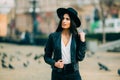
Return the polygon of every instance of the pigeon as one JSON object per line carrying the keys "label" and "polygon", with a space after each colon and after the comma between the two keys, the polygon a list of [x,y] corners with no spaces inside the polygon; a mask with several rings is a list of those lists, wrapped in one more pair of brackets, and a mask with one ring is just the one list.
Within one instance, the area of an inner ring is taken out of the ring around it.
{"label": "pigeon", "polygon": [[7,65],[6,66],[3,62],[2,64],[2,68],[8,68]]}
{"label": "pigeon", "polygon": [[34,58],[34,60],[36,60],[40,58],[41,57],[43,57],[43,54],[39,55],[36,55]]}
{"label": "pigeon", "polygon": [[1,63],[5,63],[4,59],[1,59]]}
{"label": "pigeon", "polygon": [[119,71],[117,71],[119,76],[120,76],[120,69],[117,70]]}
{"label": "pigeon", "polygon": [[23,63],[24,67],[27,67],[29,63],[29,61],[25,62],[27,63]]}
{"label": "pigeon", "polygon": [[15,69],[14,68],[10,63],[8,67],[11,69]]}
{"label": "pigeon", "polygon": [[8,57],[7,56],[7,54],[5,53],[3,53],[3,57],[2,58]]}
{"label": "pigeon", "polygon": [[25,63],[23,63],[24,67],[25,67],[29,66]]}
{"label": "pigeon", "polygon": [[110,69],[108,69],[108,67],[99,62],[98,63],[98,64],[100,68],[101,71],[102,69],[106,71],[110,71]]}
{"label": "pigeon", "polygon": [[33,54],[31,53],[30,53],[25,56],[29,57]]}
{"label": "pigeon", "polygon": [[9,60],[12,61],[13,61],[13,58],[16,58],[14,56],[10,56]]}
{"label": "pigeon", "polygon": [[5,61],[3,57],[1,60],[2,69],[3,68],[7,68],[7,65],[5,65]]}

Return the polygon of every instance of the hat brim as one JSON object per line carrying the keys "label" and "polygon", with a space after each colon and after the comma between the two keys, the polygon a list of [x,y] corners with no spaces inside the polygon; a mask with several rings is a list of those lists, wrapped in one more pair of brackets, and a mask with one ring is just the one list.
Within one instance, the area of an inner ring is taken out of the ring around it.
{"label": "hat brim", "polygon": [[77,15],[76,15],[67,9],[63,8],[59,8],[58,10],[57,8],[57,14],[60,19],[62,18],[65,13],[68,13],[73,20],[75,21],[76,25],[76,27],[80,27],[81,23],[81,22]]}

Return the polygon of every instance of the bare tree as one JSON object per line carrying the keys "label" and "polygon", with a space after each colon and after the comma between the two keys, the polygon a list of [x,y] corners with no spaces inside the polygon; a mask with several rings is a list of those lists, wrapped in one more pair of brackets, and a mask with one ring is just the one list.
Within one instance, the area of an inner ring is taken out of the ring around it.
{"label": "bare tree", "polygon": [[105,26],[105,20],[103,10],[103,3],[104,2],[100,1],[100,5],[99,3],[101,10],[101,18],[103,25],[102,24],[103,28],[102,26],[103,30],[103,41],[102,39],[103,44],[106,43],[106,39],[105,28],[104,30]]}
{"label": "bare tree", "polygon": [[[104,7],[107,7],[109,12],[109,14],[110,14],[112,7],[115,6],[115,8],[120,9],[119,7],[120,5],[120,0],[100,0],[100,3],[99,3],[101,10],[101,18],[103,25],[102,24],[103,28],[103,38],[102,42],[105,43],[106,43],[106,36],[105,29],[104,29],[106,25],[105,24],[105,17],[104,13],[105,9]],[[114,4],[116,3],[119,2],[119,5]],[[108,15],[108,14],[107,13],[107,15]]]}

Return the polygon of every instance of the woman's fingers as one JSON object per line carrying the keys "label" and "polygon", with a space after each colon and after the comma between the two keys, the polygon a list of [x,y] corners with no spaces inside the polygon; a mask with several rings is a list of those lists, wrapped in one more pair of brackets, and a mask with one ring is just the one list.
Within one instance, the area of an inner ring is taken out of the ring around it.
{"label": "woman's fingers", "polygon": [[84,42],[85,42],[85,33],[83,32],[79,32],[80,38],[81,41]]}
{"label": "woman's fingers", "polygon": [[58,60],[55,64],[55,66],[59,68],[63,68],[64,66],[64,64],[62,60]]}

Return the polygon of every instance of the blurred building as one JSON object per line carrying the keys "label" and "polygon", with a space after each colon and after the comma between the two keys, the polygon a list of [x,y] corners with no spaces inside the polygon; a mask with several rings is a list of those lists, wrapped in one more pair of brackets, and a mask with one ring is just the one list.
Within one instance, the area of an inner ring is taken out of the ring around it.
{"label": "blurred building", "polygon": [[[75,1],[71,0],[50,0],[52,1],[46,0],[16,0],[16,25],[17,29],[19,29],[21,31],[25,31],[27,28],[31,33],[33,29],[33,22],[31,14],[33,11],[33,6],[32,1],[36,1],[37,2],[36,5],[36,9],[37,19],[39,19],[38,21],[38,25],[37,29],[39,33],[40,30],[41,32],[49,34],[51,32],[55,31],[56,28],[59,21],[56,15],[56,12],[55,12],[57,8],[62,7],[73,7],[79,11],[79,16],[82,22],[81,28],[85,29],[89,31],[90,31],[90,23],[94,21],[93,16],[94,18],[94,10],[97,9],[100,11],[99,2],[99,0],[73,0]],[[104,13],[107,14],[107,7],[105,11]],[[21,21],[22,23],[22,24],[20,23]]]}
{"label": "blurred building", "polygon": [[3,37],[7,35],[7,22],[8,24],[7,19],[7,15],[3,14],[0,14],[0,37]]}
{"label": "blurred building", "polygon": [[9,1],[7,0],[2,0],[4,1],[0,1],[0,37],[4,37],[9,36],[9,37],[12,36],[12,33],[15,33],[13,32],[11,27],[13,27],[13,25],[12,24],[15,17],[14,3],[14,0]]}
{"label": "blurred building", "polygon": [[[18,34],[26,31],[26,30],[32,33],[35,26],[36,26],[35,31],[38,33],[43,33],[48,34],[56,30],[59,20],[56,14],[56,9],[60,7],[72,7],[76,9],[79,13],[79,17],[80,17],[82,23],[81,28],[89,32],[91,28],[90,25],[92,24],[90,23],[94,21],[94,13],[96,8],[101,14],[101,11],[99,3],[100,0],[17,0],[13,0],[15,4],[15,7],[10,9],[9,13],[7,13],[7,25],[9,29],[9,31],[8,32],[14,36]],[[111,18],[113,15],[113,17],[120,16],[120,12],[119,7],[117,10],[116,6],[114,6],[109,9],[108,9],[109,7],[104,6],[104,13],[105,17]],[[32,14],[34,10],[35,12],[35,16],[36,20],[33,20],[33,16]],[[120,4],[119,0],[115,3],[118,5],[120,5]],[[34,1],[36,2],[34,6],[33,3]],[[108,1],[110,0],[105,0]],[[114,0],[116,1],[118,0]],[[119,14],[116,14],[117,13]],[[100,16],[101,18],[101,15]]]}
{"label": "blurred building", "polygon": [[39,27],[37,29],[42,31],[44,33],[49,33],[55,30],[56,29],[56,25],[58,21],[56,17],[57,17],[56,14],[56,12],[55,12],[58,7],[67,7],[74,3],[74,5],[76,1],[70,0],[65,0],[67,1],[61,0],[50,0],[52,1],[46,0],[15,0],[16,6],[16,28],[20,30],[21,31],[25,31],[26,29],[30,31],[31,33],[33,29],[33,22],[31,14],[33,11],[33,6],[32,1],[36,1],[36,7],[35,11],[37,15],[37,18],[36,16],[39,25],[38,25]]}
{"label": "blurred building", "polygon": [[[90,21],[91,19],[92,21],[94,7],[93,4],[98,4],[98,0],[97,1],[95,0],[96,1],[91,0],[87,1],[89,0],[73,0],[75,1],[71,0],[50,0],[52,1],[46,0],[35,0],[37,2],[36,5],[36,11],[37,17],[36,17],[38,20],[39,27],[37,28],[39,33],[39,31],[40,31],[44,33],[48,33],[49,34],[51,32],[55,31],[56,28],[59,21],[57,17],[56,12],[55,12],[57,8],[62,7],[73,7],[79,11],[79,15],[81,19],[82,23],[82,28],[86,28],[86,25],[88,28],[88,25]],[[31,3],[33,0],[16,0],[16,28],[20,30],[21,31],[25,31],[27,28],[31,33],[33,29],[33,22],[31,14],[33,10],[33,4]],[[87,20],[87,24],[86,23]]]}

